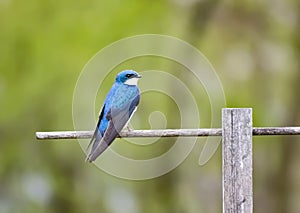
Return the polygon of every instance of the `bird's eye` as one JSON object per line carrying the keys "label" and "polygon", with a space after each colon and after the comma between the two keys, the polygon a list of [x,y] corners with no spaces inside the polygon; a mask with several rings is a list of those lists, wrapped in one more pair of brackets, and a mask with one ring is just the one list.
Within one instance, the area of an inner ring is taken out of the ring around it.
{"label": "bird's eye", "polygon": [[126,74],[125,76],[128,78],[132,77],[134,74]]}

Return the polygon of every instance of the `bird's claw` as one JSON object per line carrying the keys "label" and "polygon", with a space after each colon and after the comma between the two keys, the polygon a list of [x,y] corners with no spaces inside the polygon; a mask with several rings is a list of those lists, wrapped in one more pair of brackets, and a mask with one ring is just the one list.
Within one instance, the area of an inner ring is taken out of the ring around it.
{"label": "bird's claw", "polygon": [[126,128],[128,132],[130,132],[134,130],[133,128],[129,127],[129,124]]}

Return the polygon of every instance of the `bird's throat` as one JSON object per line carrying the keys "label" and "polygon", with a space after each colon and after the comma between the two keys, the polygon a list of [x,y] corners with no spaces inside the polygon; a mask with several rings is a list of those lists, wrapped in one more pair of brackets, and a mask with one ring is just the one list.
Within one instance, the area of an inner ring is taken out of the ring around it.
{"label": "bird's throat", "polygon": [[123,83],[125,84],[128,85],[136,86],[138,81],[138,78],[131,78],[127,80]]}

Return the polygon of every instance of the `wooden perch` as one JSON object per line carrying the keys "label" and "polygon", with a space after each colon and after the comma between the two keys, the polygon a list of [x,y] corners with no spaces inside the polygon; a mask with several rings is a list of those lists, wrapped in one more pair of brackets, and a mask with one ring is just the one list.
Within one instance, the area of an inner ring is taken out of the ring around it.
{"label": "wooden perch", "polygon": [[[214,136],[222,136],[222,128],[214,128],[206,129],[168,129],[146,130],[135,130],[129,131],[125,130],[120,133],[120,137],[174,137],[178,136],[191,137]],[[36,138],[41,140],[46,139],[78,139],[91,138],[94,131],[56,131],[54,132],[36,132]],[[300,127],[253,127],[253,135],[300,135]]]}

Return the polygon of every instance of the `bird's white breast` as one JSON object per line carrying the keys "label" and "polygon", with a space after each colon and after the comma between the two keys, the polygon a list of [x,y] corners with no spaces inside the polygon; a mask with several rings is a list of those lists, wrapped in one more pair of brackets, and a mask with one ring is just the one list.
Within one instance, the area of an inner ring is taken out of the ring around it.
{"label": "bird's white breast", "polygon": [[137,78],[131,78],[127,80],[123,83],[127,85],[132,85],[136,86],[139,79]]}

